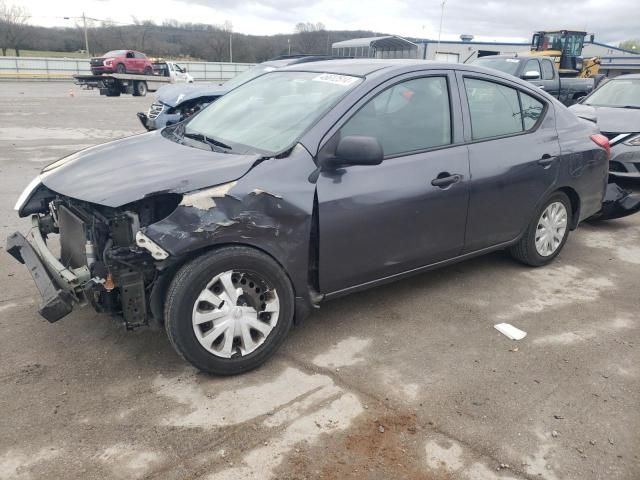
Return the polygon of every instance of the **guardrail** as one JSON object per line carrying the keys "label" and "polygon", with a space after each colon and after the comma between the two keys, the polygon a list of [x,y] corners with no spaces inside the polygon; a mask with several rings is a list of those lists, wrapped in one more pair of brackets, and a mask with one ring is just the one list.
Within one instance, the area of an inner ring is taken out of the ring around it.
{"label": "guardrail", "polygon": [[[73,75],[82,74],[90,75],[89,58],[64,58],[42,57],[20,57],[6,56],[0,58],[0,80],[46,80],[50,81],[61,80],[71,80]],[[196,81],[210,81],[221,82],[229,79],[254,65],[249,63],[208,62],[194,61],[179,61],[178,64],[186,68]]]}

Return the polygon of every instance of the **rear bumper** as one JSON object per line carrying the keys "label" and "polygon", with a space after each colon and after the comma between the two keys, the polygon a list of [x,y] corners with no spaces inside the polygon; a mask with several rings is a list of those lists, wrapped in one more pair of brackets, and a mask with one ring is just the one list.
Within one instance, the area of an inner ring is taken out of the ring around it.
{"label": "rear bumper", "polygon": [[71,312],[75,304],[85,304],[83,285],[91,278],[87,267],[72,269],[64,267],[48,248],[40,231],[38,216],[32,215],[32,227],[26,237],[17,231],[8,237],[6,248],[7,252],[27,267],[42,298],[42,302],[39,312],[48,322],[54,322],[62,318]]}

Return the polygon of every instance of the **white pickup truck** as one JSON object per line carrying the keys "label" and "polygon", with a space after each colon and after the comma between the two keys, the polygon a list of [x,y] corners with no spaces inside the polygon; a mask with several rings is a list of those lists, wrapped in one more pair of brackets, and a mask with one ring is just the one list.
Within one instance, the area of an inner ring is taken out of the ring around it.
{"label": "white pickup truck", "polygon": [[169,78],[169,83],[194,83],[194,78],[188,73],[186,68],[179,65],[179,64],[169,61],[153,61],[153,74]]}

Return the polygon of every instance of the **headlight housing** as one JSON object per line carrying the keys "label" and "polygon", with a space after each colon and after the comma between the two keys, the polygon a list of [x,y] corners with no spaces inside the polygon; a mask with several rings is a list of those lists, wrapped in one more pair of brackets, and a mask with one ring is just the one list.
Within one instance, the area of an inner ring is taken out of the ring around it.
{"label": "headlight housing", "polygon": [[20,195],[15,203],[14,210],[19,211],[23,208],[30,199],[33,194],[38,188],[41,184],[41,180],[39,174],[30,182]]}
{"label": "headlight housing", "polygon": [[640,134],[638,135],[632,136],[631,138],[623,142],[623,144],[630,146],[640,146]]}

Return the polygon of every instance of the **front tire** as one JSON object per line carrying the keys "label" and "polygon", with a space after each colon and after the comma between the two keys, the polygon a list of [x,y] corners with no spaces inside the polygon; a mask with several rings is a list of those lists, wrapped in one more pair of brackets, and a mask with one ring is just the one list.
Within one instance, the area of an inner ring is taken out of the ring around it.
{"label": "front tire", "polygon": [[294,310],[294,293],[287,275],[275,261],[263,253],[247,247],[234,246],[221,248],[204,254],[184,265],[177,273],[168,289],[165,307],[165,326],[170,342],[180,355],[197,368],[205,372],[220,375],[234,375],[254,369],[271,357],[283,342],[293,322]]}
{"label": "front tire", "polygon": [[121,64],[117,64],[116,69],[116,73],[120,74],[124,74],[126,73],[126,69],[125,65],[120,63]]}
{"label": "front tire", "polygon": [[571,223],[571,204],[567,195],[562,192],[556,192],[548,199],[536,213],[520,241],[509,249],[510,254],[516,259],[525,264],[536,267],[548,264],[560,253],[567,240]]}

